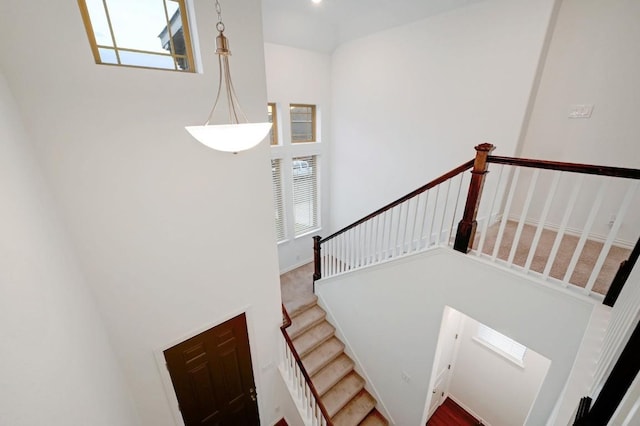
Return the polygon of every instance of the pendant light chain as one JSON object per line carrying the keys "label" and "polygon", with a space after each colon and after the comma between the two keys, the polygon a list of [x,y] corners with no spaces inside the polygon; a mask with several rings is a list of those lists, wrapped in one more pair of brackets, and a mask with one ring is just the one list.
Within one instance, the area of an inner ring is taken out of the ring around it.
{"label": "pendant light chain", "polygon": [[220,4],[218,0],[216,0],[215,3],[215,8],[217,15],[217,20],[216,29],[219,31],[224,31],[225,27],[223,22],[222,21],[222,13]]}

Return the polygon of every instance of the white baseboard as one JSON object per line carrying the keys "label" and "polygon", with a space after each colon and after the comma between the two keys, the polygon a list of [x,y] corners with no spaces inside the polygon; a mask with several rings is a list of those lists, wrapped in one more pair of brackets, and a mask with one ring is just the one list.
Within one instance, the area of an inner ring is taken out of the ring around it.
{"label": "white baseboard", "polygon": [[314,261],[312,256],[311,258],[301,261],[280,271],[280,275],[284,274],[298,268]]}

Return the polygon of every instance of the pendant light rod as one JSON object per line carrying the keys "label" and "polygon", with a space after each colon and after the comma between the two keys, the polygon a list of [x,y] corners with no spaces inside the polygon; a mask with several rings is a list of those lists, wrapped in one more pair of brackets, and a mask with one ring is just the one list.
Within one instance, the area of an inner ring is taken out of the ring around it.
{"label": "pendant light rod", "polygon": [[249,122],[240,105],[231,76],[229,61],[229,56],[231,56],[228,39],[224,34],[225,26],[222,20],[222,13],[220,3],[216,0],[215,5],[218,20],[216,26],[219,33],[216,39],[216,55],[218,55],[219,71],[219,77],[218,88],[216,98],[205,125],[210,124],[219,101],[224,86],[229,107],[229,122],[233,124],[241,123],[240,118],[244,122]]}

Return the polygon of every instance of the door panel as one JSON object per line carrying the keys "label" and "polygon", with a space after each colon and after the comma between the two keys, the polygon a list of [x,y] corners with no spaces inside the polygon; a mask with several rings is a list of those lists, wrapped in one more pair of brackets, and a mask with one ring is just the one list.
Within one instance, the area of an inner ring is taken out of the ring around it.
{"label": "door panel", "polygon": [[181,413],[186,426],[258,426],[259,422],[255,389],[245,315],[243,314],[164,351],[165,358],[180,407]]}

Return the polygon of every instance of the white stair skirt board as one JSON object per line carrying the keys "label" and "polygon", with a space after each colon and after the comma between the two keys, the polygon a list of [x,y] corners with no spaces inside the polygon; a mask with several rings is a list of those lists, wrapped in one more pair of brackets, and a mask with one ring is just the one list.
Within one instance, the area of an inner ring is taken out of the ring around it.
{"label": "white stair skirt board", "polygon": [[354,361],[355,365],[354,370],[364,378],[365,382],[365,388],[378,402],[377,408],[383,416],[385,416],[391,425],[395,425],[396,423],[394,419],[393,419],[366,371],[362,368],[362,364],[356,354],[352,351],[348,340],[343,333],[339,323],[336,322],[334,316],[322,297],[318,297],[318,304],[325,310],[328,319],[335,328],[335,335],[345,346],[344,352]]}

